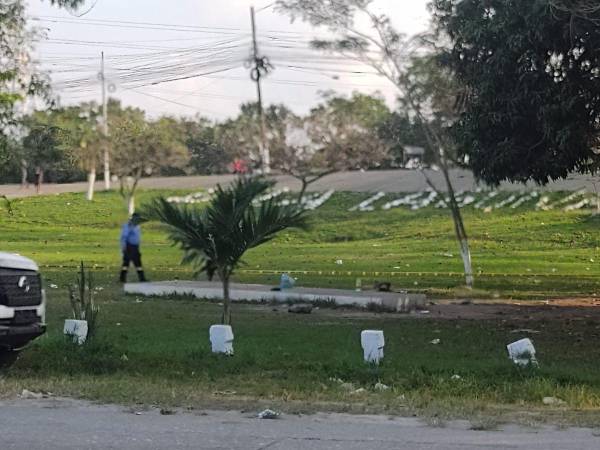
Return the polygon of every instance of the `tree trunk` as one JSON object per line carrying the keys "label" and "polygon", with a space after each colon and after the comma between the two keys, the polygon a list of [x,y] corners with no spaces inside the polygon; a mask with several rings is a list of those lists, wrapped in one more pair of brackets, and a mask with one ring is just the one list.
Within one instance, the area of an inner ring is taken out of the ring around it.
{"label": "tree trunk", "polygon": [[94,196],[94,192],[96,177],[96,170],[95,166],[91,168],[88,174],[88,184],[87,199],[88,201],[92,201]]}
{"label": "tree trunk", "polygon": [[110,155],[108,147],[107,146],[104,150],[103,160],[104,166],[104,178],[105,190],[110,190],[111,186],[110,161]]}
{"label": "tree trunk", "polygon": [[471,289],[474,283],[474,279],[472,269],[471,257],[469,243],[460,208],[458,204],[448,170],[447,166],[444,162],[441,169],[445,180],[449,199],[448,206],[451,212],[454,224],[456,237],[459,243],[461,255],[463,262],[466,286]]}
{"label": "tree trunk", "polygon": [[309,182],[304,178],[300,178],[301,185],[301,189],[298,196],[298,204],[300,205],[302,204],[302,200],[309,184]]}
{"label": "tree trunk", "polygon": [[21,163],[21,188],[26,189],[29,187],[28,176],[28,164],[26,160],[22,158]]}
{"label": "tree trunk", "polygon": [[222,277],[223,289],[223,308],[222,325],[231,325],[231,302],[230,298],[229,285],[230,281],[228,276]]}
{"label": "tree trunk", "polygon": [[130,216],[135,212],[135,193],[132,192],[128,194],[127,198],[128,212]]}
{"label": "tree trunk", "polygon": [[463,262],[464,269],[465,275],[465,279],[467,287],[471,289],[474,283],[474,279],[472,270],[471,255],[468,240],[466,237],[460,241],[460,245],[461,255]]}
{"label": "tree trunk", "polygon": [[41,191],[44,179],[44,173],[43,169],[37,167],[36,172],[36,192],[38,195]]}

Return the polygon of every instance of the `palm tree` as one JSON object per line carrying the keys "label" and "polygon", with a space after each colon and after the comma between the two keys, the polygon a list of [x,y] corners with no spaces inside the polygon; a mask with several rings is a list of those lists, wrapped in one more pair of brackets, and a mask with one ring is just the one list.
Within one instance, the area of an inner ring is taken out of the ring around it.
{"label": "palm tree", "polygon": [[210,270],[216,272],[222,282],[224,305],[222,323],[231,324],[230,295],[229,291],[230,279],[236,268],[240,265],[242,256],[248,250],[270,241],[280,232],[288,228],[308,229],[305,212],[301,207],[293,205],[283,206],[273,199],[260,202],[259,197],[263,195],[273,186],[273,182],[258,178],[239,178],[229,187],[223,188],[218,184],[214,197],[207,207],[201,208],[191,205],[178,205],[170,203],[164,198],[160,197],[141,207],[141,215],[148,220],[156,220],[167,226],[170,240],[184,251],[183,263],[194,264],[200,272]]}

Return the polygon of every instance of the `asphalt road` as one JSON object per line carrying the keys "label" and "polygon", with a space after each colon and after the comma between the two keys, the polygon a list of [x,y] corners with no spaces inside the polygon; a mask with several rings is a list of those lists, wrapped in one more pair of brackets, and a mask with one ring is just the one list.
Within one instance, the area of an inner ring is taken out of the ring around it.
{"label": "asphalt road", "polygon": [[416,419],[392,418],[381,416],[355,416],[335,414],[320,414],[304,416],[284,416],[276,420],[260,420],[250,413],[206,411],[185,412],[179,411],[173,415],[161,415],[158,410],[137,411],[117,406],[101,406],[68,399],[20,400],[0,402],[0,449],[5,450],[73,450],[118,449],[122,450],[185,449],[294,450],[298,449],[317,450],[341,449],[346,450],[442,450],[486,450],[505,449],[550,450],[597,450],[600,446],[600,436],[587,429],[522,428],[508,425],[499,431],[474,431],[469,429],[469,424],[461,422],[450,423],[442,427],[430,427]]}
{"label": "asphalt road", "polygon": [[[428,186],[423,176],[419,171],[409,170],[389,170],[387,171],[352,172],[341,172],[333,174],[320,180],[312,185],[308,190],[319,191],[333,189],[340,191],[371,192],[381,191],[391,193],[415,192],[425,190]],[[213,187],[218,183],[226,184],[234,179],[234,175],[221,175],[217,176],[200,176],[149,178],[142,180],[141,186],[145,188],[204,189]],[[543,190],[557,190],[574,191],[586,187],[590,192],[594,192],[594,182],[598,182],[600,188],[600,178],[580,175],[574,175],[564,180],[549,184]],[[478,186],[470,172],[462,170],[452,170],[451,175],[456,191],[472,191]],[[87,188],[87,183],[70,183],[68,184],[49,184],[43,186],[42,194],[51,194],[71,192],[85,192]],[[33,187],[24,190],[18,185],[0,185],[0,195],[6,195],[13,198],[36,195]],[[278,179],[280,186],[285,186],[295,190],[299,188],[299,182],[289,177],[279,175]],[[429,171],[429,175],[438,188],[445,190],[442,175],[438,172]],[[522,190],[526,188],[523,184],[503,184],[501,189],[510,190]],[[99,191],[103,189],[103,182],[98,182],[95,188]],[[533,188],[534,184],[527,187]]]}

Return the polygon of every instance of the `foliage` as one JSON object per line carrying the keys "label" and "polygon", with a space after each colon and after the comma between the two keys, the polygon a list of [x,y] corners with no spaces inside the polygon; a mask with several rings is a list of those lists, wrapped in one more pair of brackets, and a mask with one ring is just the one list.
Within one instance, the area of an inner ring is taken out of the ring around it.
{"label": "foliage", "polygon": [[[383,205],[404,195],[389,194],[374,204],[375,212],[348,211],[372,195],[365,193],[338,192],[320,208],[310,213],[311,229],[307,232],[286,231],[273,240],[246,253],[243,259],[245,263],[234,274],[234,281],[278,285],[280,273],[299,270],[297,285],[354,289],[358,271],[372,274],[361,276],[363,286],[370,286],[375,281],[391,281],[393,288],[425,292],[434,297],[441,295],[462,298],[467,294],[461,287],[461,262],[455,248],[452,225],[445,212],[433,205],[414,211],[407,207],[382,210]],[[600,290],[600,238],[597,232],[598,219],[591,219],[588,210],[565,212],[561,207],[546,211],[533,211],[534,201],[515,209],[507,207],[487,213],[469,206],[462,210],[471,227],[473,251],[477,258],[474,269],[478,277],[478,290],[470,294],[480,298],[537,298],[591,296]],[[118,239],[120,226],[128,217],[117,192],[101,192],[92,204],[79,194],[65,194],[12,200],[13,215],[0,211],[4,251],[18,253],[32,258],[39,263],[46,281],[62,288],[73,282],[70,272],[76,271],[77,262],[83,259],[89,267],[95,266],[94,277],[98,286],[106,289],[119,269]],[[169,240],[158,224],[150,223],[144,226],[144,259],[152,279],[194,279],[191,267],[180,267],[181,251],[169,246]],[[139,203],[147,203],[160,194],[166,197],[187,195],[189,191],[139,191]],[[566,197],[568,193],[545,193],[552,203]],[[501,191],[493,202],[504,202],[514,193]],[[375,276],[373,272],[398,272],[394,277]],[[342,266],[335,265],[338,258],[344,262]],[[48,293],[54,296],[57,291],[50,289]],[[274,271],[260,274],[259,270]]]}
{"label": "foliage", "polygon": [[[272,396],[277,407],[290,412],[318,408],[405,414],[409,404],[412,412],[437,408],[444,412],[471,417],[476,410],[489,411],[495,404],[503,411],[516,409],[539,410],[544,396],[555,396],[568,402],[559,412],[562,421],[571,409],[581,419],[585,410],[597,411],[600,406],[600,350],[596,320],[565,319],[560,311],[551,317],[517,313],[484,320],[412,319],[393,315],[345,314],[321,308],[318,313],[302,316],[272,311],[273,306],[237,305],[235,358],[223,359],[211,353],[206,331],[222,310],[217,304],[196,299],[167,298],[138,303],[116,286],[98,298],[104,314],[112,320],[103,322],[97,338],[88,345],[64,348],[61,323],[70,308],[64,292],[54,289],[48,312],[48,334],[24,351],[15,366],[3,376],[0,395],[7,397],[24,389],[53,392],[56,396],[75,396],[110,403],[181,406],[204,410],[212,406],[233,407],[248,399],[255,410],[257,401]],[[540,370],[521,371],[508,360],[504,344],[516,340],[515,327],[544,331],[533,338],[540,355]],[[358,338],[363,329],[382,329],[386,337],[385,358],[377,381],[363,360]],[[349,395],[332,377],[368,390],[364,395]],[[372,387],[378,380],[392,388],[386,392],[377,392]],[[432,338],[441,338],[441,345],[430,345]],[[453,375],[460,375],[461,380],[452,380]]]}
{"label": "foliage", "polygon": [[311,110],[310,114],[303,118],[289,115],[279,134],[284,137],[278,141],[282,143],[272,155],[273,166],[298,179],[302,184],[299,195],[300,200],[309,185],[328,174],[338,171],[377,168],[382,166],[389,157],[388,143],[380,137],[378,130],[391,114],[382,98],[355,93],[349,99],[330,92],[324,94],[324,103]]}
{"label": "foliage", "polygon": [[504,180],[546,182],[552,179],[563,178],[573,171],[588,172],[598,169],[598,122],[600,118],[600,55],[596,50],[600,45],[600,29],[594,21],[600,18],[600,9],[591,9],[585,17],[574,13],[571,8],[584,2],[539,0],[523,2],[497,0],[493,2],[434,0],[432,7],[438,31],[452,43],[441,60],[456,73],[458,81],[466,90],[468,95],[463,114],[453,128],[453,133],[476,175],[487,182],[497,184]]}
{"label": "foliage", "polygon": [[189,156],[187,149],[180,140],[180,136],[177,135],[177,128],[173,128],[171,119],[164,117],[152,122],[146,121],[142,110],[131,108],[119,109],[118,114],[113,116],[110,137],[113,173],[119,177],[121,194],[127,201],[130,214],[134,211],[134,198],[139,182],[143,176],[149,176],[165,167],[183,167],[187,163]]}
{"label": "foliage", "polygon": [[[0,60],[3,64],[0,68],[0,155],[6,151],[6,142],[15,132],[16,120],[18,115],[15,106],[29,97],[35,96],[49,100],[49,86],[44,75],[39,72],[30,55],[33,48],[33,43],[40,33],[40,29],[28,28],[25,11],[25,2],[21,0],[0,0]],[[75,8],[85,0],[51,0],[52,4],[62,7]]]}
{"label": "foliage", "polygon": [[[241,105],[239,114],[236,118],[228,120],[216,126],[215,134],[218,144],[230,159],[239,158],[246,160],[252,168],[257,168],[260,164],[261,159],[260,150],[261,133],[258,107],[257,103],[247,103]],[[283,105],[271,105],[264,109],[266,129],[266,142],[273,159],[277,157],[285,146],[285,135],[286,121],[293,115],[289,109]]]}
{"label": "foliage", "polygon": [[304,211],[297,206],[282,206],[274,199],[267,200],[255,207],[254,202],[273,186],[272,182],[256,178],[239,178],[228,189],[218,186],[210,204],[202,210],[194,207],[182,206],[169,203],[165,198],[158,198],[146,205],[141,212],[143,217],[159,221],[167,226],[170,240],[184,252],[183,262],[193,264],[201,271],[215,268],[223,284],[224,294],[224,306],[223,323],[230,324],[229,295],[229,281],[236,268],[242,263],[242,258],[247,251],[272,240],[279,233],[288,228],[306,228],[307,224]]}
{"label": "foliage", "polygon": [[390,113],[382,98],[358,93],[354,93],[349,99],[332,95],[326,95],[325,103],[312,110],[308,118],[308,132],[309,136],[323,156],[326,163],[326,167],[338,170],[377,168],[388,155],[387,144],[378,138],[377,131],[378,126],[386,120]]}
{"label": "foliage", "polygon": [[179,124],[182,130],[184,136],[183,141],[187,147],[190,155],[189,168],[188,170],[196,174],[206,175],[226,173],[228,169],[229,164],[232,160],[217,137],[218,125],[214,125],[209,121],[201,117],[197,117],[193,120],[182,119]]}
{"label": "foliage", "polygon": [[73,319],[78,320],[87,321],[88,329],[87,340],[91,340],[96,334],[98,326],[98,322],[99,308],[96,304],[94,299],[95,293],[95,288],[92,273],[86,269],[82,260],[80,265],[76,280],[76,285],[68,285],[69,297]]}
{"label": "foliage", "polygon": [[25,158],[31,166],[43,172],[56,167],[65,159],[65,154],[62,145],[66,138],[64,130],[54,124],[50,113],[41,112],[37,112],[25,120],[27,128],[27,134],[23,140],[23,145]]}
{"label": "foliage", "polygon": [[386,143],[389,148],[389,165],[396,167],[402,166],[405,161],[405,146],[411,146],[420,147],[425,149],[424,163],[430,164],[438,160],[435,156],[436,149],[429,143],[423,129],[418,123],[418,121],[404,110],[398,110],[390,114],[385,121],[378,125],[377,130],[378,136]]}
{"label": "foliage", "polygon": [[[376,70],[378,74],[384,77],[398,89],[401,100],[423,131],[430,147],[434,148],[435,163],[444,176],[446,194],[442,195],[425,170],[420,171],[430,187],[444,197],[451,213],[457,240],[463,261],[466,286],[472,287],[474,281],[469,243],[465,225],[449,174],[454,142],[447,129],[448,122],[444,120],[437,124],[432,122],[431,109],[439,98],[444,98],[444,103],[454,95],[454,91],[448,91],[446,87],[454,87],[453,80],[439,77],[440,84],[424,83],[423,80],[432,80],[423,69],[432,68],[431,64],[425,64],[430,58],[431,48],[423,49],[426,39],[422,36],[408,38],[397,30],[389,17],[377,11],[373,0],[277,0],[277,9],[290,15],[293,21],[297,16],[314,25],[327,27],[333,34],[332,38],[324,40],[314,40],[312,44],[314,48],[337,53],[360,61]],[[422,50],[427,52],[423,57]]]}

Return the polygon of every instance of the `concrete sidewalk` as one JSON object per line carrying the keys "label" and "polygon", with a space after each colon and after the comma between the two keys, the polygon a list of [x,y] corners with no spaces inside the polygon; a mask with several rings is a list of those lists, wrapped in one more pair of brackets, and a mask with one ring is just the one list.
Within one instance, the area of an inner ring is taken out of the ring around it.
{"label": "concrete sidewalk", "polygon": [[[273,291],[271,286],[264,285],[231,283],[230,288],[230,296],[233,301],[248,301],[267,302],[272,301],[284,303],[290,301],[298,301],[312,303],[319,301],[330,301],[342,306],[353,306],[366,307],[372,304],[394,311],[406,311],[425,306],[425,295],[404,293],[367,291],[357,291],[322,288],[304,288],[300,287],[282,291]],[[191,295],[197,298],[218,299],[223,298],[222,284],[218,282],[198,281],[161,281],[159,282],[135,283],[127,283],[124,287],[125,293],[148,296]]]}
{"label": "concrete sidewalk", "polygon": [[589,429],[526,428],[515,426],[502,426],[498,431],[472,431],[469,422],[449,422],[443,427],[429,427],[418,419],[381,416],[356,416],[341,414],[320,414],[301,416],[282,415],[278,420],[262,420],[255,418],[258,411],[246,413],[219,411],[177,411],[172,415],[161,415],[157,409],[139,410],[116,406],[94,405],[86,402],[67,399],[47,399],[43,400],[16,400],[0,402],[0,449],[5,450],[91,450],[108,449],[131,450],[175,449],[290,450],[302,449],[311,450],[443,450],[498,450],[502,449],[531,450],[597,450],[600,446],[600,437]]}

